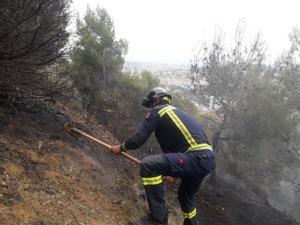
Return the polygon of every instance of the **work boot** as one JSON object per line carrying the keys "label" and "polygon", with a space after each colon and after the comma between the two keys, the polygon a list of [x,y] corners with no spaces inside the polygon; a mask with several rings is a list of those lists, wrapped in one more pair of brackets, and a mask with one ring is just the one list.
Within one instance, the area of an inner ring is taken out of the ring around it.
{"label": "work boot", "polygon": [[168,223],[166,218],[166,220],[162,222],[155,219],[150,215],[152,214],[147,214],[149,215],[146,215],[142,217],[132,220],[129,224],[130,225],[167,225]]}

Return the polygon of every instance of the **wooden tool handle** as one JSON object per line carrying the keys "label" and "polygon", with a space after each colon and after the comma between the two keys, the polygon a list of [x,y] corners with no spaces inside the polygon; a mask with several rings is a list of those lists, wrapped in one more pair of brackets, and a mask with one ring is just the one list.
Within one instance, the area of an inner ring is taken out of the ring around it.
{"label": "wooden tool handle", "polygon": [[[70,129],[72,133],[73,132],[79,134],[87,138],[104,147],[110,150],[112,146],[92,136],[78,129],[73,127],[73,128]],[[121,152],[121,155],[133,162],[137,164],[140,164],[140,160],[139,160],[125,152]]]}

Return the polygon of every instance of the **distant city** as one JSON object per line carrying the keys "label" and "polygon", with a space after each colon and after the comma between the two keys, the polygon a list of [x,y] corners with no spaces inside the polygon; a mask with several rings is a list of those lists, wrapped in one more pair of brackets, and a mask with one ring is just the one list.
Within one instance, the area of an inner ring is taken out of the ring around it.
{"label": "distant city", "polygon": [[145,70],[150,71],[153,75],[159,79],[162,85],[163,86],[169,89],[175,90],[178,89],[190,89],[191,84],[191,80],[189,77],[190,75],[189,70],[189,66],[187,65],[181,64],[171,64],[155,63],[133,62],[126,62],[124,67],[124,71],[136,72],[140,72]]}
{"label": "distant city", "polygon": [[177,95],[182,95],[189,98],[189,100],[195,104],[195,106],[202,110],[209,111],[208,104],[203,105],[203,101],[199,102],[199,98],[193,94],[192,90],[193,90],[189,65],[181,64],[174,64],[156,63],[134,62],[129,62],[125,63],[123,70],[129,72],[141,72],[145,70],[150,71],[153,75],[159,79],[162,86],[173,93],[175,93],[175,91]]}

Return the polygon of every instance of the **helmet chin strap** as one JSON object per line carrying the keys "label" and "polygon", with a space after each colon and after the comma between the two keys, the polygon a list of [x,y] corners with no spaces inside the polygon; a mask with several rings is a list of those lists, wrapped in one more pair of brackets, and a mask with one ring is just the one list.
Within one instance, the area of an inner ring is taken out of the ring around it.
{"label": "helmet chin strap", "polygon": [[[158,99],[152,104],[151,108],[152,108],[158,105],[169,104],[170,103],[170,99],[168,98],[169,99],[162,98],[164,99]],[[166,102],[161,102],[164,101]]]}
{"label": "helmet chin strap", "polygon": [[154,106],[160,105],[160,101],[156,100],[152,105],[151,108],[156,107]]}

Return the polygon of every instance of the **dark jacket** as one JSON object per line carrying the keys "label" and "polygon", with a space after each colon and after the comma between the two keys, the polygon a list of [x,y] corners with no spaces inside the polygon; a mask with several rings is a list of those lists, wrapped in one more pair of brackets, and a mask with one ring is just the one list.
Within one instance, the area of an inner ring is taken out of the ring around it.
{"label": "dark jacket", "polygon": [[127,139],[122,145],[122,150],[136,149],[143,145],[148,138],[152,132],[155,132],[156,137],[164,153],[169,153],[182,152],[199,148],[205,148],[210,149],[209,143],[206,135],[200,123],[190,114],[174,107],[169,105],[159,105],[153,108],[152,108],[143,121],[139,125],[137,131],[130,135]]}

